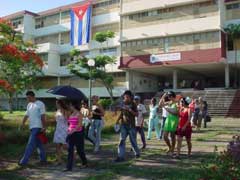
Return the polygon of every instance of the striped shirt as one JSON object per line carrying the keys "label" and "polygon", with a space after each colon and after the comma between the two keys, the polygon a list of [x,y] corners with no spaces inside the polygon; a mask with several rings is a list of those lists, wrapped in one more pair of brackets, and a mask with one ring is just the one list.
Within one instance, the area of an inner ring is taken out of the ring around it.
{"label": "striped shirt", "polygon": [[69,125],[68,130],[68,132],[72,132],[75,128],[78,133],[79,132],[82,131],[82,127],[81,127],[77,129],[76,128],[78,126],[79,122],[79,117],[77,116],[70,116],[68,120]]}

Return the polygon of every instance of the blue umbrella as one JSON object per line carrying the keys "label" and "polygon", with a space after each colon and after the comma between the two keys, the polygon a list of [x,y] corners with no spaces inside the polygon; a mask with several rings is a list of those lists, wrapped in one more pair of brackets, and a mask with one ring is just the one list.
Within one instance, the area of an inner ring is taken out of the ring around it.
{"label": "blue umbrella", "polygon": [[87,99],[85,95],[79,90],[78,89],[71,86],[58,86],[54,87],[48,90],[47,92],[52,94],[64,96],[69,99],[84,100],[86,100]]}

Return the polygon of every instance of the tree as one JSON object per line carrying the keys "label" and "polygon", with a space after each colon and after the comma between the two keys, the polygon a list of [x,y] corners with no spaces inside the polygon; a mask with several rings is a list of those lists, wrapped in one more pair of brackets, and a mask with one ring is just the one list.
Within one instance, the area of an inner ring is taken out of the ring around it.
{"label": "tree", "polygon": [[13,99],[14,95],[18,95],[24,91],[25,89],[29,89],[33,87],[34,81],[36,83],[37,75],[41,73],[41,69],[43,66],[43,62],[41,58],[37,55],[35,51],[35,47],[31,43],[23,42],[23,34],[14,30],[10,23],[6,21],[1,19],[0,22],[0,79],[2,83],[1,90],[1,92],[7,96],[9,101],[9,109],[12,113],[13,103]]}
{"label": "tree", "polygon": [[239,39],[240,39],[240,24],[229,24],[225,29],[226,32],[229,40],[231,40],[233,42],[233,46],[235,51],[235,67],[236,67],[234,75],[235,76],[234,79],[234,86],[236,89],[238,85],[237,84],[239,77],[238,78],[237,62],[238,50],[236,40]]}
{"label": "tree", "polygon": [[[88,80],[89,80],[91,76],[92,78],[98,80],[107,90],[110,96],[112,103],[113,101],[113,90],[114,88],[113,83],[114,79],[112,75],[106,72],[106,65],[108,64],[112,64],[116,63],[116,58],[111,56],[105,55],[99,55],[94,58],[93,58],[95,62],[95,66],[92,68],[89,67],[87,61],[88,63],[89,58],[81,56],[81,54],[80,50],[76,49],[75,49],[70,53],[71,57],[72,55],[76,60],[68,66],[71,72],[81,78]],[[109,39],[114,37],[114,32],[108,31],[104,32],[97,32],[94,37],[94,41],[95,40],[103,45],[103,43],[107,43]]]}

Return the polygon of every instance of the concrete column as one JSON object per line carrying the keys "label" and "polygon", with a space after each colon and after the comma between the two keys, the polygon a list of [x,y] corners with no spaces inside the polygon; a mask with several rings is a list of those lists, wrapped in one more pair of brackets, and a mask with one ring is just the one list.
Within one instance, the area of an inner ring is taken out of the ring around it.
{"label": "concrete column", "polygon": [[225,88],[229,88],[230,84],[230,74],[229,70],[229,66],[228,62],[225,66]]}
{"label": "concrete column", "polygon": [[60,86],[61,84],[61,79],[59,75],[58,74],[57,81],[57,85]]}
{"label": "concrete column", "polygon": [[173,73],[173,90],[176,90],[177,88],[177,80],[178,82],[177,78],[178,80],[177,74],[177,70],[174,70]]}

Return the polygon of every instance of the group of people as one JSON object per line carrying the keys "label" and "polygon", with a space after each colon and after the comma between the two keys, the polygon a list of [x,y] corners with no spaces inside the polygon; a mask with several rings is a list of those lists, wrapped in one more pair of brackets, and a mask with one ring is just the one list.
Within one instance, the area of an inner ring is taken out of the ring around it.
{"label": "group of people", "polygon": [[[93,144],[95,153],[100,152],[101,135],[101,131],[104,123],[103,118],[105,113],[103,108],[98,102],[98,96],[93,96],[91,108],[88,107],[88,103],[84,100],[80,102],[75,100],[58,99],[56,102],[57,111],[55,115],[56,121],[56,128],[53,141],[56,145],[56,158],[58,164],[62,164],[63,151],[67,149],[68,152],[67,163],[65,171],[71,171],[73,167],[73,162],[75,158],[74,151],[75,146],[78,154],[82,161],[82,166],[87,167],[87,160],[84,148],[84,139],[88,140]],[[155,130],[157,139],[161,141],[162,137],[168,147],[168,153],[175,157],[179,157],[183,138],[186,137],[188,148],[188,154],[190,157],[192,145],[191,142],[192,127],[200,128],[202,120],[207,116],[207,103],[202,98],[196,99],[192,99],[188,97],[183,97],[179,100],[174,92],[170,91],[162,96],[157,103],[157,98],[152,98],[149,108],[149,115],[147,139],[150,140],[152,137],[152,130]],[[141,96],[134,96],[131,91],[126,91],[123,95],[123,101],[118,109],[120,113],[115,126],[119,127],[117,131],[120,135],[120,141],[118,147],[118,155],[114,162],[121,162],[125,160],[126,144],[127,137],[129,136],[130,142],[136,158],[140,158],[140,149],[137,143],[137,132],[141,137],[142,145],[141,149],[145,149],[147,145],[144,130],[144,119],[147,115],[147,111],[145,105],[141,103]],[[29,127],[31,132],[29,138],[23,157],[19,160],[19,165],[23,166],[27,164],[32,153],[36,147],[39,151],[40,159],[40,163],[43,164],[47,163],[44,147],[38,136],[39,132],[46,132],[46,112],[44,103],[36,99],[33,90],[26,93],[28,103],[27,110],[22,122],[22,128],[29,118]],[[174,153],[176,143],[177,141],[177,154]],[[206,121],[203,125],[206,127]]]}

